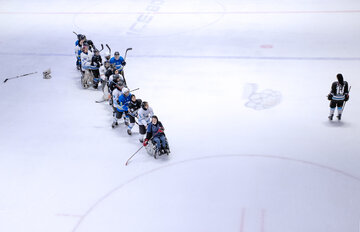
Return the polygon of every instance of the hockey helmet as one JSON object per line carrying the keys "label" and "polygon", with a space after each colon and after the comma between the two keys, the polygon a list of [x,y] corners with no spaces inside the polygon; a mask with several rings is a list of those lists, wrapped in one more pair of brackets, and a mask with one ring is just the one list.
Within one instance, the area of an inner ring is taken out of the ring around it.
{"label": "hockey helmet", "polygon": [[81,40],[86,40],[86,36],[81,34],[78,34],[78,39]]}
{"label": "hockey helmet", "polygon": [[124,87],[122,90],[123,94],[127,94],[131,92],[130,91],[128,88]]}
{"label": "hockey helmet", "polygon": [[88,46],[93,46],[93,44],[92,40],[87,40],[87,43],[90,45]]}

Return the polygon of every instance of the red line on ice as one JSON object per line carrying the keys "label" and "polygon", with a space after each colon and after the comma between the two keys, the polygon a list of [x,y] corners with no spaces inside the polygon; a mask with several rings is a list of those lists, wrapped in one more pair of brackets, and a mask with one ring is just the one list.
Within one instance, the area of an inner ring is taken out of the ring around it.
{"label": "red line on ice", "polygon": [[241,221],[240,228],[240,232],[244,232],[244,224],[245,220],[244,222],[245,218],[245,213],[246,209],[244,208],[243,207],[241,214]]}
{"label": "red line on ice", "polygon": [[265,230],[265,218],[266,210],[264,209],[262,209],[261,214],[261,232],[264,232]]}
{"label": "red line on ice", "polygon": [[[139,175],[132,178],[116,187],[101,197],[93,204],[90,207],[79,219],[79,220],[73,228],[72,232],[76,232],[84,221],[87,216],[99,205],[104,201],[109,198],[112,194],[119,190],[126,185],[146,175],[153,173],[162,169],[167,168],[181,164],[196,161],[208,159],[224,158],[231,157],[246,157],[255,158],[276,159],[283,160],[287,161],[300,163],[311,166],[316,167],[327,170],[340,175],[348,177],[360,183],[360,178],[354,175],[338,169],[328,166],[309,161],[303,160],[287,157],[273,155],[269,155],[233,154],[229,154],[227,155],[221,155],[205,156],[181,161],[156,168],[145,172]],[[265,214],[264,210],[263,212],[264,216]]]}

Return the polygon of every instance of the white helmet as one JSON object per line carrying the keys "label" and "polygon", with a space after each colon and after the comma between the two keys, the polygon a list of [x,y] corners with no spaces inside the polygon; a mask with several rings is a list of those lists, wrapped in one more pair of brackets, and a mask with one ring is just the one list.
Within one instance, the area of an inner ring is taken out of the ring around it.
{"label": "white helmet", "polygon": [[128,88],[124,87],[122,90],[123,94],[129,93],[130,92]]}

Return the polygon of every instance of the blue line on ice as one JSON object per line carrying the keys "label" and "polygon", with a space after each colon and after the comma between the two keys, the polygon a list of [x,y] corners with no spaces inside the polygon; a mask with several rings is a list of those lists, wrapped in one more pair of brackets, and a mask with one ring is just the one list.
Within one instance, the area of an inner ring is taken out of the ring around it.
{"label": "blue line on ice", "polygon": [[[181,58],[181,59],[185,58],[190,59],[228,59],[251,60],[332,60],[351,61],[355,61],[360,60],[360,57],[291,57],[283,56],[285,57],[279,56],[235,56],[237,55],[232,56],[200,55],[133,55],[130,57],[139,58],[167,58],[176,59]],[[64,57],[70,56],[74,56],[73,54],[61,53],[16,53],[4,52],[0,52],[0,56],[7,56],[11,55],[16,56],[66,56]]]}

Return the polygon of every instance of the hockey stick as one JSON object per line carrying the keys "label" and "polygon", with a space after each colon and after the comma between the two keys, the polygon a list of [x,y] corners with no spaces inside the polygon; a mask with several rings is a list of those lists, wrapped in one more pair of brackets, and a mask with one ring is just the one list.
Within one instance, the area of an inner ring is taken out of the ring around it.
{"label": "hockey stick", "polygon": [[129,158],[125,164],[127,166],[130,160],[145,146],[142,145],[133,155]]}
{"label": "hockey stick", "polygon": [[101,100],[97,100],[94,102],[98,103],[101,103],[107,101],[108,101],[108,99],[105,99]]}
{"label": "hockey stick", "polygon": [[4,81],[5,84],[8,80],[17,78],[29,75],[37,73],[38,72],[31,72],[33,73],[29,73],[21,75],[14,77],[6,78]]}
{"label": "hockey stick", "polygon": [[[124,58],[124,62],[126,60],[127,52],[130,50],[132,50],[132,48],[127,48],[125,52]],[[123,74],[122,74],[125,81],[125,85],[126,84],[126,80],[125,77],[124,72],[122,69]]]}
{"label": "hockey stick", "polygon": [[[101,52],[104,48],[103,44],[101,44],[101,50],[98,51]],[[94,50],[97,49],[95,45],[94,46]]]}
{"label": "hockey stick", "polygon": [[73,33],[77,36],[79,35],[77,33],[73,31]]}
{"label": "hockey stick", "polygon": [[[129,158],[125,164],[127,166],[130,160],[144,147],[146,146],[142,145],[133,155]],[[149,140],[150,141],[154,136],[158,134],[158,132],[154,134]]]}
{"label": "hockey stick", "polygon": [[[342,113],[344,111],[345,107],[347,101],[345,101],[343,106]],[[348,92],[349,95],[351,88],[351,87],[350,85]]]}
{"label": "hockey stick", "polygon": [[135,89],[129,91],[131,92],[139,90],[139,88],[137,88]]}
{"label": "hockey stick", "polygon": [[111,49],[107,43],[106,46],[108,49],[111,56]]}
{"label": "hockey stick", "polygon": [[[100,103],[110,100],[108,99],[103,99],[101,100],[97,100],[94,102],[98,103]],[[129,91],[131,92],[139,90],[139,88],[137,88],[135,89]]]}
{"label": "hockey stick", "polygon": [[127,48],[125,52],[124,60],[126,60],[127,52],[133,49],[131,48]]}

